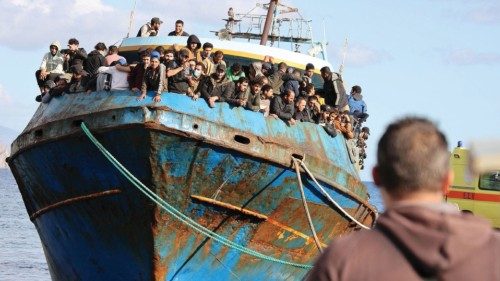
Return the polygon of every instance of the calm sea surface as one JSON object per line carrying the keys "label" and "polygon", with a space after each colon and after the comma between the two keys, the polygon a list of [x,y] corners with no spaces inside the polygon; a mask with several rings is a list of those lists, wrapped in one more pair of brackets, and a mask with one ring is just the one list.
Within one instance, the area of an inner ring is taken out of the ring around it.
{"label": "calm sea surface", "polygon": [[[39,281],[50,280],[50,275],[47,266],[39,237],[35,228],[29,219],[15,181],[9,169],[0,169],[0,281],[30,281],[35,280]],[[382,211],[382,203],[379,192],[371,182],[365,182],[371,195],[370,202]]]}

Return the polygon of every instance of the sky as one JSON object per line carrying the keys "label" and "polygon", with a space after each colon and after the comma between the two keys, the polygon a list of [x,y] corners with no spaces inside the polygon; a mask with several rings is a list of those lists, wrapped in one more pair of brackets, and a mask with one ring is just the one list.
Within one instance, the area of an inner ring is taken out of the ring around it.
{"label": "sky", "polygon": [[[327,39],[329,60],[336,69],[342,60],[344,40],[348,39],[343,76],[347,87],[361,85],[370,116],[367,123],[371,130],[365,170],[360,173],[363,180],[371,180],[370,171],[375,162],[376,143],[389,123],[403,116],[414,115],[427,117],[436,122],[445,133],[450,143],[450,149],[461,139],[467,145],[475,139],[500,139],[500,0],[436,0],[380,1],[362,0],[342,1],[338,0],[306,1],[293,0],[280,3],[299,8],[301,15],[313,20],[314,40]],[[90,52],[95,44],[101,41],[109,45],[118,42],[127,35],[134,1],[106,0],[0,0],[0,59],[2,63],[0,79],[0,126],[22,131],[39,104],[33,101],[38,92],[34,75],[51,41],[58,40],[64,47],[71,36],[78,38],[81,46]],[[163,20],[160,35],[172,30],[176,19],[184,19],[186,32],[203,37],[212,37],[211,30],[218,30],[223,27],[222,18],[226,18],[228,8],[233,7],[237,13],[244,13],[255,7],[256,2],[245,0],[163,1],[137,0],[131,34],[135,35],[140,26],[156,15]]]}

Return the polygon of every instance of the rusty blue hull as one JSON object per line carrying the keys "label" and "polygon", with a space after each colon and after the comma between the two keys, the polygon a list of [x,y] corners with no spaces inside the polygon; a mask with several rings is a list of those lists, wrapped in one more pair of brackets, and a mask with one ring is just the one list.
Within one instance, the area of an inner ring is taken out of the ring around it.
{"label": "rusty blue hull", "polygon": [[[13,144],[9,164],[17,181],[29,215],[40,235],[52,278],[60,280],[299,280],[308,270],[255,257],[225,246],[194,231],[170,215],[143,195],[113,167],[81,131],[80,124],[84,122],[101,143],[137,178],[167,202],[203,226],[245,247],[275,258],[301,264],[311,264],[318,254],[304,210],[295,172],[292,166],[292,157],[301,158],[335,201],[350,214],[367,225],[371,225],[377,212],[367,203],[368,196],[349,158],[344,139],[340,136],[332,138],[320,127],[313,124],[302,124],[289,128],[280,120],[265,118],[260,114],[222,104],[211,110],[203,100],[193,101],[184,95],[164,94],[162,103],[154,104],[150,98],[140,102],[128,91],[122,92],[64,95],[39,108],[29,125]],[[356,226],[324,197],[306,174],[301,173],[306,198],[320,242],[324,247],[334,237],[355,230]]]}

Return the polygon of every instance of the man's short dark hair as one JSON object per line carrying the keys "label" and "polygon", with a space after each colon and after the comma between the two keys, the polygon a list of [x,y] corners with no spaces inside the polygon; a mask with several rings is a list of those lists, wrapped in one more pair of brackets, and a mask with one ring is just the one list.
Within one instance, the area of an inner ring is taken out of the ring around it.
{"label": "man's short dark hair", "polygon": [[157,46],[155,49],[155,51],[158,51],[161,55],[165,54],[165,48],[162,46]]}
{"label": "man's short dark hair", "polygon": [[214,57],[221,56],[225,55],[224,54],[221,50],[218,50],[214,53]]}
{"label": "man's short dark hair", "polygon": [[204,64],[202,62],[198,62],[197,61],[196,66],[201,66],[202,67],[202,71],[206,71],[204,70],[206,69]]}
{"label": "man's short dark hair", "polygon": [[237,62],[235,62],[231,67],[231,71],[232,69],[233,73],[237,73],[242,70],[242,68],[241,64],[240,64]]}
{"label": "man's short dark hair", "polygon": [[439,191],[441,187],[441,182],[447,177],[449,169],[449,155],[447,141],[443,133],[430,121],[424,118],[414,117],[407,117],[390,124],[383,135],[378,144],[377,159],[377,165],[376,167],[381,186],[391,195],[400,198],[407,194],[418,191]]}
{"label": "man's short dark hair", "polygon": [[357,93],[361,93],[362,92],[362,88],[360,86],[356,85],[352,87],[352,91]]}
{"label": "man's short dark hair", "polygon": [[96,50],[101,51],[105,51],[107,49],[106,45],[102,42],[97,43],[94,47],[95,49]]}
{"label": "man's short dark hair", "polygon": [[262,86],[261,91],[263,93],[269,91],[271,89],[273,89],[271,85],[267,84],[266,84]]}
{"label": "man's short dark hair", "polygon": [[305,68],[305,70],[314,70],[315,68],[313,64],[312,63],[308,63]]}
{"label": "man's short dark hair", "polygon": [[307,104],[307,100],[303,97],[299,97],[296,101],[296,105],[297,104],[302,101],[306,102]]}
{"label": "man's short dark hair", "polygon": [[321,68],[320,71],[320,72],[325,73],[332,73],[332,72],[328,66],[325,66]]}
{"label": "man's short dark hair", "polygon": [[316,96],[309,96],[308,99],[308,101],[313,101],[311,100],[319,101],[319,98]]}
{"label": "man's short dark hair", "polygon": [[68,40],[68,45],[79,45],[79,42],[76,38],[72,38]]}
{"label": "man's short dark hair", "polygon": [[253,85],[258,84],[262,86],[264,85],[264,81],[263,81],[265,77],[266,76],[259,76],[257,77],[253,78],[255,79],[250,80],[250,84]]}
{"label": "man's short dark hair", "polygon": [[240,84],[245,83],[249,83],[249,79],[245,77],[240,77],[237,82],[238,83]]}
{"label": "man's short dark hair", "polygon": [[278,69],[282,70],[288,68],[288,65],[284,62],[280,62],[278,65]]}
{"label": "man's short dark hair", "polygon": [[288,89],[284,92],[283,96],[286,97],[290,96],[292,94],[296,95],[295,94],[295,93],[292,89]]}
{"label": "man's short dark hair", "polygon": [[202,49],[211,48],[213,49],[213,44],[209,42],[205,42],[202,47]]}
{"label": "man's short dark hair", "polygon": [[184,25],[184,22],[183,21],[179,19],[179,21],[178,19],[175,23],[177,26],[177,24],[181,24]]}
{"label": "man's short dark hair", "polygon": [[113,54],[118,52],[118,47],[114,45],[110,45],[112,46],[109,46],[108,51],[108,53]]}
{"label": "man's short dark hair", "polygon": [[181,49],[178,53],[179,60],[180,59],[185,58],[189,58],[190,53],[189,50],[185,49]]}
{"label": "man's short dark hair", "polygon": [[312,84],[307,84],[305,88],[305,92],[308,93],[312,91],[313,88],[314,90],[314,85]]}
{"label": "man's short dark hair", "polygon": [[148,49],[144,50],[144,51],[140,53],[139,57],[141,58],[146,57],[150,57],[151,53],[150,49]]}

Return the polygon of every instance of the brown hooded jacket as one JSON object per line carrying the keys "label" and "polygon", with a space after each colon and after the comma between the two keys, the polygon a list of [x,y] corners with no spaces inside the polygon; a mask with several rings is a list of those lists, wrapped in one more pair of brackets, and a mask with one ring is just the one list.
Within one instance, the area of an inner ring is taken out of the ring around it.
{"label": "brown hooded jacket", "polygon": [[360,231],[334,241],[316,262],[315,266],[307,276],[307,280],[419,280],[500,280],[500,233],[493,230],[488,222],[469,214],[460,213],[454,207],[447,204],[400,204],[393,207],[380,216],[377,226],[374,230]]}

